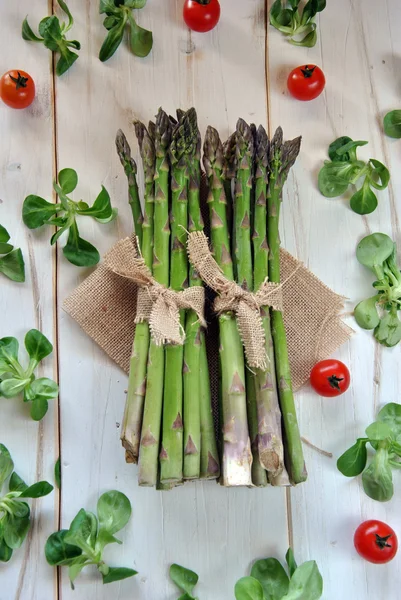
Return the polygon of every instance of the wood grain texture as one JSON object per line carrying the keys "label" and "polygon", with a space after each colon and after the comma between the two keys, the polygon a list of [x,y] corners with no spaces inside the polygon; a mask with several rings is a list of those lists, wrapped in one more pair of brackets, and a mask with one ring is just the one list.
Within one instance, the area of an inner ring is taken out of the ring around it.
{"label": "wood grain texture", "polygon": [[[135,567],[140,576],[109,587],[103,587],[98,574],[89,571],[78,581],[74,592],[70,591],[66,570],[62,575],[62,600],[107,600],[112,592],[120,600],[136,597],[151,600],[174,597],[174,587],[168,582],[168,566],[173,562],[184,564],[200,572],[199,596],[205,599],[232,597],[235,580],[246,572],[252,559],[269,554],[284,554],[288,545],[286,521],[285,493],[281,490],[225,490],[212,483],[189,485],[165,494],[136,487],[137,467],[125,464],[119,437],[125,399],[126,378],[59,308],[60,330],[61,429],[63,476],[62,524],[66,527],[81,506],[95,508],[97,496],[106,489],[116,488],[126,493],[132,502],[133,516],[123,535],[124,547],[111,547],[107,554],[111,564]],[[259,0],[244,3],[236,1],[234,10],[226,10],[226,18],[214,32],[206,35],[188,33],[181,21],[182,2],[149,3],[140,14],[140,23],[153,31],[155,42],[152,54],[146,59],[135,58],[124,43],[107,63],[101,64],[96,56],[105,33],[96,1],[86,3],[86,14],[79,0],[70,0],[69,5],[76,18],[75,36],[85,42],[74,69],[56,83],[58,168],[74,167],[81,177],[76,197],[93,200],[103,182],[121,213],[116,224],[101,226],[81,219],[83,236],[94,241],[102,253],[115,241],[131,232],[132,224],[128,208],[126,182],[114,148],[114,137],[119,126],[126,132],[137,161],[140,154],[133,134],[132,119],[139,118],[146,122],[155,115],[159,105],[173,115],[176,108],[196,106],[202,133],[210,122],[220,130],[223,139],[234,129],[238,116],[266,123],[264,3]],[[58,267],[59,297],[60,303],[88,273],[67,264],[60,252]]]}
{"label": "wood grain texture", "polygon": [[[400,105],[399,44],[394,28],[401,15],[395,2],[382,3],[339,0],[329,4],[318,20],[319,40],[314,49],[293,48],[273,27],[269,29],[269,52],[271,121],[282,124],[286,137],[303,134],[302,153],[289,179],[283,203],[283,245],[309,266],[313,272],[339,293],[347,297],[346,311],[352,311],[357,302],[369,295],[373,277],[356,262],[355,251],[358,241],[369,233],[381,231],[393,237],[400,247],[399,213],[401,181],[398,168],[401,146],[383,136],[382,121],[385,112]],[[308,481],[291,492],[292,521],[296,557],[301,560],[316,558],[324,579],[325,597],[329,600],[348,597],[358,600],[399,596],[400,575],[398,558],[378,571],[375,566],[361,560],[353,549],[353,533],[359,523],[368,518],[380,518],[400,531],[401,519],[396,498],[390,503],[382,505],[368,498],[362,491],[360,479],[348,480],[336,470],[336,460],[364,431],[382,405],[390,401],[399,402],[400,376],[400,347],[393,349],[378,347],[370,332],[360,330],[351,317],[348,322],[357,331],[350,343],[338,352],[336,356],[351,367],[352,384],[349,392],[335,400],[319,398],[307,387],[297,394],[301,433],[317,446],[333,453],[333,460],[305,447],[309,476]],[[370,141],[358,154],[365,159],[372,157],[384,162],[391,169],[392,179],[388,190],[379,193],[379,208],[372,214],[362,218],[349,209],[349,196],[332,200],[322,197],[317,189],[317,173],[327,155],[328,144],[341,135]],[[286,78],[292,68],[303,63],[318,64],[325,72],[327,83],[325,92],[313,102],[305,103],[291,99],[286,88]],[[395,486],[400,478],[395,474]]]}
{"label": "wood grain texture", "polygon": [[[38,328],[55,344],[54,310],[53,251],[50,245],[50,231],[30,231],[22,223],[21,213],[23,200],[27,194],[38,194],[52,200],[53,145],[52,128],[53,117],[51,91],[51,68],[48,52],[41,47],[22,40],[20,33],[21,23],[28,12],[33,26],[48,12],[47,0],[38,0],[33,7],[29,0],[21,0],[17,5],[1,11],[0,32],[2,43],[2,69],[23,68],[34,78],[37,86],[37,96],[32,106],[23,111],[13,110],[1,103],[0,110],[1,139],[0,144],[0,222],[10,232],[12,244],[21,248],[25,259],[26,283],[13,283],[1,274],[0,315],[0,337],[15,336],[20,340],[20,360],[27,365],[27,357],[23,342],[25,333],[32,328]],[[54,597],[56,586],[56,572],[45,562],[43,550],[45,542],[58,523],[58,492],[54,493],[41,500],[32,502],[32,525],[26,541],[14,554],[9,564],[0,564],[0,600],[41,600]],[[53,469],[58,453],[58,414],[57,401],[49,402],[49,410],[43,421],[38,423],[31,420],[28,405],[24,405],[21,398],[9,400],[0,398],[0,441],[9,448],[17,471],[29,484],[44,478],[54,484]],[[55,352],[40,365],[39,376],[56,377]]]}
{"label": "wood grain texture", "polygon": [[[120,213],[117,222],[105,226],[81,217],[80,232],[102,252],[132,230],[126,183],[114,146],[115,131],[121,127],[126,133],[139,163],[139,151],[133,135],[132,120],[152,118],[160,104],[171,114],[178,107],[196,106],[202,133],[210,123],[218,128],[223,139],[233,130],[238,117],[275,127],[281,123],[287,138],[303,134],[303,151],[289,178],[283,201],[282,243],[330,286],[347,297],[347,313],[370,291],[371,277],[355,260],[356,242],[369,232],[382,231],[394,237],[401,249],[400,214],[401,181],[399,170],[401,143],[382,136],[382,118],[388,110],[401,107],[401,9],[397,0],[338,0],[330,3],[319,19],[319,41],[314,49],[294,48],[272,27],[265,28],[265,0],[221,0],[222,18],[218,27],[209,34],[190,33],[181,23],[182,0],[152,1],[138,15],[140,24],[154,31],[154,49],[147,59],[134,58],[125,43],[105,65],[96,58],[105,34],[97,0],[72,0],[68,3],[75,18],[74,37],[82,42],[81,56],[69,73],[56,81],[53,112],[51,62],[46,49],[19,39],[20,24],[27,13],[34,25],[48,13],[51,2],[20,0],[15,8],[3,9],[0,27],[4,71],[17,65],[31,73],[37,82],[37,98],[31,108],[21,113],[0,105],[0,223],[8,228],[14,244],[23,249],[27,270],[26,284],[15,284],[1,277],[0,336],[15,335],[22,340],[26,331],[35,326],[55,341],[57,304],[60,387],[60,432],[57,403],[53,403],[42,425],[31,421],[22,402],[0,399],[0,440],[11,450],[19,473],[29,481],[44,477],[53,482],[53,468],[61,442],[62,477],[61,526],[67,526],[81,506],[94,511],[99,494],[110,488],[124,491],[132,501],[133,517],[122,534],[123,546],[108,547],[105,557],[111,565],[132,566],[140,572],[136,578],[104,587],[97,572],[85,569],[72,593],[63,568],[58,591],[56,570],[47,565],[42,552],[46,538],[58,525],[58,492],[33,504],[34,525],[30,539],[7,565],[0,565],[0,600],[132,600],[169,600],[179,596],[168,580],[168,566],[174,561],[196,570],[201,575],[197,593],[202,600],[230,600],[236,579],[247,573],[254,558],[273,555],[283,559],[290,540],[299,561],[316,558],[325,580],[324,600],[348,597],[354,600],[397,599],[401,582],[398,558],[380,569],[359,559],[352,549],[353,531],[363,519],[377,517],[401,531],[397,498],[384,506],[364,496],[359,482],[344,478],[336,471],[335,459],[361,434],[384,402],[399,401],[401,348],[387,349],[375,345],[371,333],[358,330],[350,343],[337,354],[352,369],[352,387],[347,394],[335,400],[320,399],[307,387],[296,395],[302,434],[313,444],[334,454],[332,459],[304,446],[310,480],[287,494],[280,489],[226,490],[211,482],[197,483],[163,494],[136,486],[136,467],[126,464],[119,439],[127,379],[61,310],[62,301],[91,270],[74,268],[63,257],[60,242],[56,266],[47,231],[28,231],[20,221],[23,198],[31,192],[51,199],[53,166],[76,168],[80,178],[74,198],[93,202],[104,183]],[[388,191],[379,192],[379,209],[364,219],[350,211],[347,199],[324,199],[316,188],[317,174],[330,142],[341,134],[370,141],[359,155],[379,159],[390,167],[392,178]],[[304,62],[317,63],[324,69],[328,83],[324,94],[312,103],[300,103],[288,97],[285,80],[291,68]],[[41,375],[56,377],[58,367],[52,357],[45,361]],[[395,490],[399,494],[400,477],[395,477]],[[53,148],[53,130],[57,135],[57,148]]]}

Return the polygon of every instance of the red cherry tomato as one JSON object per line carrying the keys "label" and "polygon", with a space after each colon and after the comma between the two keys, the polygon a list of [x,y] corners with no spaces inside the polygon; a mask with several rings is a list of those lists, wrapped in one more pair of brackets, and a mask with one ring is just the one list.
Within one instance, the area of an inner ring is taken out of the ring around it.
{"label": "red cherry tomato", "polygon": [[397,553],[398,545],[397,535],[392,528],[385,523],[377,520],[369,520],[362,523],[356,530],[354,536],[354,545],[359,555],[368,561],[373,563],[380,564],[386,563],[392,560]]}
{"label": "red cherry tomato", "polygon": [[325,77],[323,72],[317,65],[306,65],[304,66],[300,66],[292,70],[288,77],[287,84],[290,94],[295,98],[302,101],[309,101],[318,97],[322,92],[325,86]]}
{"label": "red cherry tomato", "polygon": [[318,394],[325,397],[330,397],[339,396],[347,390],[350,384],[350,374],[346,365],[340,361],[335,359],[328,359],[319,362],[314,366],[311,372],[310,379],[311,385]]}
{"label": "red cherry tomato", "polygon": [[212,30],[217,24],[220,18],[220,5],[218,0],[185,0],[183,11],[183,17],[186,24],[192,30],[199,32],[206,32]]}
{"label": "red cherry tomato", "polygon": [[0,96],[4,103],[12,108],[21,109],[28,107],[33,102],[35,95],[35,85],[33,80],[29,74],[21,70],[11,70],[3,75],[0,81]]}

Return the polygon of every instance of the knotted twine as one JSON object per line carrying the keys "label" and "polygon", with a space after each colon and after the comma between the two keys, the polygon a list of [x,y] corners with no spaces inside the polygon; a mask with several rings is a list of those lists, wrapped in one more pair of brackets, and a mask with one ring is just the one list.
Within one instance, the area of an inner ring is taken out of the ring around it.
{"label": "knotted twine", "polygon": [[219,295],[214,302],[214,309],[217,314],[227,311],[235,312],[238,330],[244,347],[248,367],[266,370],[267,366],[267,358],[265,346],[265,334],[260,309],[264,306],[270,306],[275,310],[282,311],[282,299],[281,284],[272,283],[265,280],[259,290],[255,293],[245,290],[235,282],[225,277],[222,270],[213,257],[209,248],[208,239],[202,231],[189,233],[187,244],[189,259],[204,282]]}
{"label": "knotted twine", "polygon": [[125,238],[117,243],[105,257],[104,264],[107,269],[117,275],[133,282],[138,286],[136,305],[136,311],[135,324],[148,321],[152,338],[155,344],[159,346],[166,344],[174,344],[183,345],[185,338],[185,332],[180,322],[179,309],[192,309],[197,315],[201,326],[207,326],[203,316],[204,306],[204,287],[192,287],[179,292],[166,288],[155,280],[138,251],[137,246],[130,238]]}
{"label": "knotted twine", "polygon": [[[310,371],[317,361],[327,358],[349,339],[353,330],[343,322],[340,315],[344,307],[344,298],[331,290],[304,265],[282,248],[280,252],[281,289],[284,321],[294,390],[298,389],[309,379]],[[125,261],[132,259],[132,245],[116,243],[106,255],[103,262],[64,300],[63,308],[98,345],[128,374],[133,340],[137,316],[136,307],[139,288],[135,281],[119,274]],[[212,333],[207,335],[211,390],[214,407],[217,413],[219,380],[218,369],[218,331],[214,324],[207,329]],[[106,267],[111,264],[115,264],[115,270]]]}

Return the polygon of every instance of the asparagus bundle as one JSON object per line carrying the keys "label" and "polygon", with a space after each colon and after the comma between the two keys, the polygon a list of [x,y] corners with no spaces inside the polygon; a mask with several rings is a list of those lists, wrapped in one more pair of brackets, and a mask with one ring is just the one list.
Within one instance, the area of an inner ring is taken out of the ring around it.
{"label": "asparagus bundle", "polygon": [[[135,332],[122,434],[127,460],[139,464],[139,484],[167,490],[187,480],[219,477],[220,469],[214,426],[205,335],[196,311],[180,309],[178,318],[181,332],[185,332],[185,344],[160,346],[151,338],[149,323],[138,323]],[[235,311],[229,304],[218,317],[219,326],[221,441],[222,466],[221,483],[227,486],[256,486],[296,484],[304,480],[306,475],[293,397],[284,324],[282,312],[263,305],[259,310],[263,329],[266,359],[264,368],[251,368],[247,365]],[[204,143],[203,161],[209,185],[208,200],[211,243],[215,259],[226,279],[237,282],[250,302],[256,302],[250,295],[262,290],[267,280],[280,284],[279,213],[283,186],[299,152],[300,138],[284,143],[280,127],[270,142],[262,125],[258,129],[239,118],[235,132],[223,146],[216,130],[208,126]],[[178,293],[204,285],[200,275],[188,262],[186,247],[188,233],[203,231],[200,192],[201,173],[200,158],[201,141],[195,110],[177,111],[177,120],[160,109],[155,123],[150,122],[148,129],[141,123],[135,124],[143,164],[145,188],[143,214],[140,204],[136,178],[137,168],[124,135],[119,131],[116,141],[118,152],[128,178],[129,196],[138,242],[145,263],[157,283]]]}
{"label": "asparagus bundle", "polygon": [[[215,478],[219,477],[219,460],[214,430],[205,337],[196,312],[180,310],[180,323],[186,334],[185,348],[179,345],[159,346],[150,338],[149,324],[145,321],[136,325],[130,368],[128,390],[121,439],[126,451],[126,461],[139,463],[139,484],[169,490],[184,479]],[[195,109],[178,112],[178,122],[160,109],[155,124],[150,121],[148,130],[141,122],[134,123],[143,163],[145,185],[144,196],[144,214],[142,215],[136,178],[137,168],[124,134],[119,130],[116,142],[119,155],[128,179],[129,195],[137,239],[144,261],[157,283],[176,291],[182,290],[189,286],[201,286],[202,282],[195,271],[188,267],[186,244],[187,231],[199,231],[203,229],[200,207],[200,138]]]}

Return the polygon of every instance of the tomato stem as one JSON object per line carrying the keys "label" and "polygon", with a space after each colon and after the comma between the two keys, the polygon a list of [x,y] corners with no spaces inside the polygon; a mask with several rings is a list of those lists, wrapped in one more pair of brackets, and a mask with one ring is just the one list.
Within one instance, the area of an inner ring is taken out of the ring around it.
{"label": "tomato stem", "polygon": [[392,547],[392,545],[387,543],[387,540],[392,537],[392,534],[385,536],[384,537],[380,536],[376,533],[375,535],[376,539],[375,541],[381,550],[382,549],[386,547]]}
{"label": "tomato stem", "polygon": [[317,66],[310,67],[307,65],[306,64],[304,69],[301,69],[301,71],[305,78],[311,78],[316,67]]}
{"label": "tomato stem", "polygon": [[202,5],[206,5],[210,4],[211,0],[195,0],[198,4]]}
{"label": "tomato stem", "polygon": [[333,375],[327,378],[329,383],[331,387],[339,391],[341,391],[339,384],[340,382],[344,380],[344,378],[339,378],[335,375],[333,373]]}
{"label": "tomato stem", "polygon": [[16,90],[20,89],[21,88],[26,88],[27,86],[28,78],[24,77],[18,71],[18,76],[17,78],[12,76],[11,74],[9,75],[11,79],[15,84],[16,82]]}

